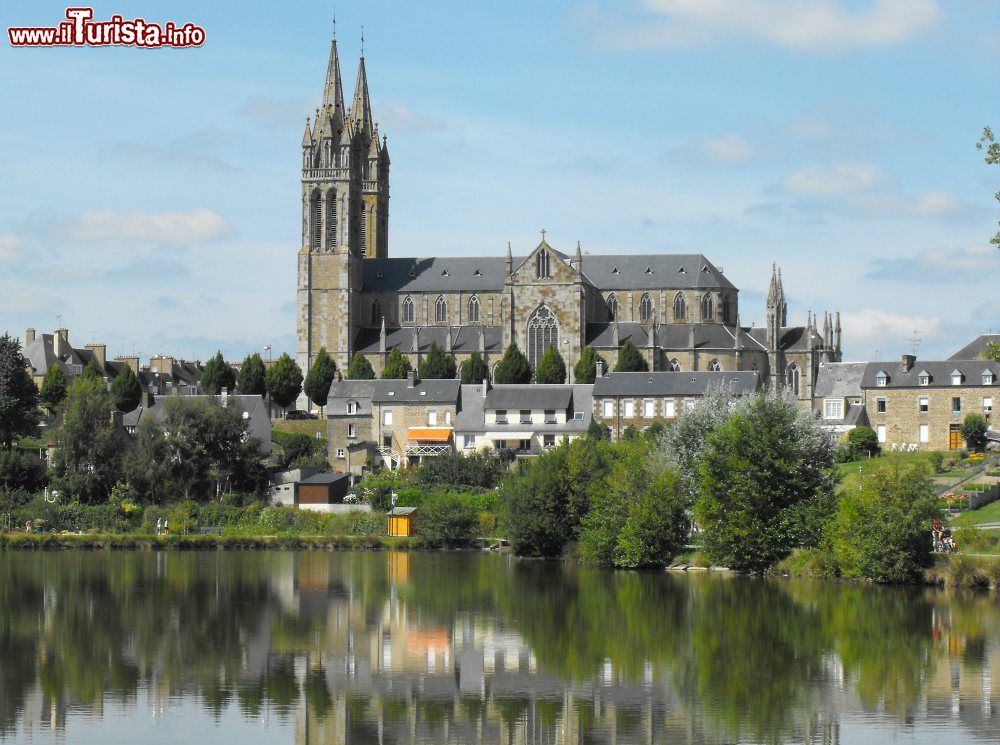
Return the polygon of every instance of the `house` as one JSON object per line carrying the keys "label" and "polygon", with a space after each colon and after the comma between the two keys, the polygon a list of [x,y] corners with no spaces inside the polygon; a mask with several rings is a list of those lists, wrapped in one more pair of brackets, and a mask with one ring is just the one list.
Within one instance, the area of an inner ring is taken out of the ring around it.
{"label": "house", "polygon": [[840,362],[838,363],[822,363],[819,368],[815,389],[815,410],[821,418],[823,426],[833,433],[839,436],[859,426],[869,426],[869,420],[864,404],[864,394],[861,385],[868,362]]}
{"label": "house", "polygon": [[328,460],[338,468],[356,476],[361,476],[365,466],[374,461],[376,453],[376,441],[373,416],[372,401],[378,380],[347,380],[337,379],[331,386],[325,410],[328,426],[328,441],[329,445]]}
{"label": "house", "polygon": [[981,334],[971,341],[948,358],[950,360],[972,360],[983,359],[989,343],[1000,344],[1000,334],[991,334]]}

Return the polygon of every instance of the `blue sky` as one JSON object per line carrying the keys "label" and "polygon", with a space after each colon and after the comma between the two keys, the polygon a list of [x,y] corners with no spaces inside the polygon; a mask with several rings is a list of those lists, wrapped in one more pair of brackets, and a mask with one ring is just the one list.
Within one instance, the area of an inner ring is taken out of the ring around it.
{"label": "blue sky", "polygon": [[[543,226],[552,245],[569,251],[578,239],[590,253],[701,252],[718,264],[741,290],[741,319],[760,324],[771,262],[782,266],[791,322],[803,323],[807,311],[841,310],[846,359],[891,358],[908,349],[916,330],[922,358],[945,356],[978,332],[1000,329],[1000,253],[987,242],[996,229],[1000,169],[987,167],[974,146],[985,124],[1000,128],[1000,4],[987,0],[751,0],[458,3],[339,0],[336,13],[345,87],[353,91],[362,23],[374,115],[389,138],[391,157],[390,255],[501,255],[508,240],[522,253],[536,244]],[[299,145],[305,117],[320,99],[331,30],[332,2],[253,3],[133,2],[95,5],[95,15],[196,23],[207,30],[204,47],[184,50],[117,48],[14,49],[0,42],[0,174],[0,328],[52,330],[62,319],[75,343],[106,341],[112,351],[205,358],[219,348],[232,359],[264,346],[293,351],[295,259],[299,237]],[[7,1],[0,12],[2,27],[54,25],[64,17],[64,3]]]}

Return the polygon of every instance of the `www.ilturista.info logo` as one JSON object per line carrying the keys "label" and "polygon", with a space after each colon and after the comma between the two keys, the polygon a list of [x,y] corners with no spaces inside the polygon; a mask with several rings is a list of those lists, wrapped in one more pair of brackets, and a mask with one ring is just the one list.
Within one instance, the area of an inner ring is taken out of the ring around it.
{"label": "www.ilturista.info logo", "polygon": [[65,15],[67,20],[53,27],[8,27],[8,34],[11,45],[17,47],[72,46],[131,46],[147,48],[173,47],[177,48],[201,46],[205,40],[205,29],[191,23],[181,25],[171,22],[160,24],[148,22],[140,18],[126,21],[122,16],[112,15],[109,21],[93,22],[93,9],[88,7],[66,8]]}

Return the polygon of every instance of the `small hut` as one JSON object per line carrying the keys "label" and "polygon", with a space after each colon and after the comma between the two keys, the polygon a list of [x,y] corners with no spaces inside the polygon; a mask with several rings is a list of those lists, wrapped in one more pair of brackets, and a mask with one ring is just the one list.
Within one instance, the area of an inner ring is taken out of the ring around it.
{"label": "small hut", "polygon": [[407,537],[414,534],[414,523],[416,508],[411,506],[393,508],[388,514],[388,529],[387,534],[391,537]]}

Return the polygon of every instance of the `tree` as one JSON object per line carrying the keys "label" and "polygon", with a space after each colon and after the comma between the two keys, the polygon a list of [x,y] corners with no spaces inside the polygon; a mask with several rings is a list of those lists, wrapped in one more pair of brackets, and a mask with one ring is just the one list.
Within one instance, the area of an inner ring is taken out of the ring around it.
{"label": "tree", "polygon": [[611,432],[609,427],[600,423],[596,419],[592,419],[591,423],[588,426],[587,433],[587,437],[594,440],[600,440],[609,441],[611,438]]}
{"label": "tree", "polygon": [[846,439],[846,454],[850,461],[855,461],[865,457],[874,457],[879,455],[881,449],[876,432],[871,427],[863,426],[858,426],[848,432]]}
{"label": "tree", "polygon": [[445,354],[433,341],[420,366],[419,374],[422,379],[455,379],[457,370],[454,356],[450,354]]}
{"label": "tree", "polygon": [[138,380],[131,367],[127,363],[113,381],[111,387],[111,394],[115,408],[123,412],[130,412],[137,408],[142,398],[142,390]]}
{"label": "tree", "polygon": [[354,380],[375,379],[375,374],[371,364],[361,352],[356,352],[350,364],[347,375],[348,379]]}
{"label": "tree", "polygon": [[485,453],[478,452],[468,455],[457,453],[447,453],[434,458],[425,459],[414,474],[414,482],[428,486],[447,485],[465,486],[491,489],[499,482],[502,474],[506,469],[500,459]]}
{"label": "tree", "polygon": [[1000,362],[1000,343],[996,342],[987,342],[986,346],[981,356],[985,359]]}
{"label": "tree", "polygon": [[45,460],[39,457],[38,452],[19,449],[14,449],[8,452],[0,450],[0,490],[6,489],[12,492],[24,492],[28,494],[35,494],[44,487],[47,481],[47,472]]}
{"label": "tree", "polygon": [[[1000,143],[996,142],[990,127],[985,127],[982,136],[976,145],[977,149],[986,151],[985,158],[985,162],[990,165],[1000,165]],[[991,243],[996,244],[1000,249],[1000,230],[991,239]],[[1000,192],[994,194],[996,200],[1000,202]]]}
{"label": "tree", "polygon": [[788,555],[796,546],[816,546],[834,507],[833,482],[830,470],[833,459],[833,446],[816,418],[809,412],[799,412],[792,397],[769,391],[743,399],[726,421],[711,431],[700,463],[701,489],[694,506],[695,518],[702,529],[704,552],[713,563],[726,565],[737,571],[760,573]]}
{"label": "tree", "polygon": [[102,370],[98,368],[94,361],[90,360],[86,365],[78,377],[85,380],[94,381],[104,381],[104,374]]}
{"label": "tree", "polygon": [[258,395],[263,396],[266,392],[266,371],[263,361],[257,352],[246,357],[240,368],[237,384],[239,392],[244,395]]}
{"label": "tree", "polygon": [[566,366],[563,359],[555,347],[550,344],[539,360],[536,368],[535,375],[536,382],[540,384],[560,384],[566,382]]}
{"label": "tree", "polygon": [[602,363],[607,372],[609,369],[606,360],[601,356],[590,346],[585,346],[577,363],[574,368],[574,382],[592,384],[596,381],[597,365],[598,361]]}
{"label": "tree", "polygon": [[530,364],[526,357],[519,349],[515,343],[511,343],[506,350],[494,373],[494,382],[498,384],[514,384],[531,382],[532,372]]}
{"label": "tree", "polygon": [[648,363],[641,353],[629,339],[619,348],[618,359],[615,368],[615,372],[646,372],[649,368]]}
{"label": "tree", "polygon": [[52,364],[47,371],[43,379],[41,390],[41,402],[45,404],[50,410],[55,410],[62,402],[65,399],[68,385],[66,376],[60,365],[56,364]]}
{"label": "tree", "polygon": [[473,505],[453,492],[437,492],[429,495],[422,501],[419,510],[419,533],[431,546],[458,547],[468,545],[475,538],[478,527],[478,515]]}
{"label": "tree", "polygon": [[961,432],[968,448],[974,452],[980,452],[985,449],[987,439],[987,435],[988,426],[983,416],[978,413],[973,412],[965,415],[961,428]]}
{"label": "tree", "polygon": [[460,374],[462,383],[467,384],[482,383],[482,380],[489,380],[489,372],[488,367],[478,351],[474,351],[467,360],[462,363],[460,367]]}
{"label": "tree", "polygon": [[841,497],[835,517],[827,527],[824,546],[834,559],[837,568],[844,577],[859,578],[886,583],[912,582],[920,578],[922,569],[928,566],[931,560],[930,527],[937,513],[932,479],[923,464],[908,462],[894,455],[871,469],[862,480],[859,491],[850,490]]}
{"label": "tree", "polygon": [[230,392],[235,391],[236,381],[236,374],[232,367],[226,362],[220,350],[216,355],[205,363],[201,381],[202,390],[208,395],[219,395],[224,388]]}
{"label": "tree", "polygon": [[389,354],[384,368],[381,375],[381,379],[405,379],[413,368],[408,358],[403,356],[397,348],[393,348]]}
{"label": "tree", "polygon": [[27,370],[28,362],[21,351],[20,340],[5,333],[0,339],[0,449],[10,452],[15,441],[21,437],[36,434],[38,418],[36,409],[39,401],[39,393]]}
{"label": "tree", "polygon": [[266,386],[272,400],[283,409],[287,409],[290,405],[294,403],[302,389],[303,376],[301,370],[287,353],[283,353],[266,372]]}
{"label": "tree", "polygon": [[336,371],[336,364],[323,347],[319,351],[310,370],[305,379],[304,390],[311,401],[322,409],[325,407],[329,393]]}

